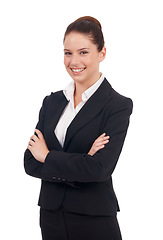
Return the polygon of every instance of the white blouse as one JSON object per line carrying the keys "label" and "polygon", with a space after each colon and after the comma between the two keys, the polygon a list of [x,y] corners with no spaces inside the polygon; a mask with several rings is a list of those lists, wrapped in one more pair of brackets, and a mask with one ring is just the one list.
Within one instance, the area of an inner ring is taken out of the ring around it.
{"label": "white blouse", "polygon": [[67,130],[68,127],[77,114],[81,109],[87,101],[94,93],[99,87],[102,83],[104,79],[104,75],[102,74],[99,80],[89,88],[82,94],[82,100],[74,109],[74,89],[75,91],[74,85],[74,81],[71,82],[63,91],[63,92],[65,96],[69,102],[63,112],[59,120],[55,129],[55,134],[59,141],[62,147],[63,147]]}

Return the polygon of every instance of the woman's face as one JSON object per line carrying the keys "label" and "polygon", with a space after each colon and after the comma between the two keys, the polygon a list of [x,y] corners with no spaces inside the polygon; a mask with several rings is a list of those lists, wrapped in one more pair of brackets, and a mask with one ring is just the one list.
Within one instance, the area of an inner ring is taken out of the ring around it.
{"label": "woman's face", "polygon": [[69,74],[73,79],[76,82],[84,84],[84,83],[89,85],[92,84],[98,80],[100,76],[99,69],[99,64],[105,57],[106,52],[105,48],[100,52],[98,52],[97,47],[97,45],[93,43],[89,37],[87,35],[75,32],[70,32],[66,37],[64,43],[64,62],[66,69]]}

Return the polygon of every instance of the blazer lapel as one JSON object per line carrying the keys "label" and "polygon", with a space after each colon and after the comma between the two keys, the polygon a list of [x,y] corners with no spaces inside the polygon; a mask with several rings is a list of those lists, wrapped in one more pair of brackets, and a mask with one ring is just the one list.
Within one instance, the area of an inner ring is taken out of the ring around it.
{"label": "blazer lapel", "polygon": [[111,89],[111,85],[109,83],[105,78],[103,82],[100,86],[96,91],[88,100],[86,103],[78,113],[69,126],[67,130],[64,146],[64,148],[65,150],[69,142],[72,138],[75,133],[92,119],[98,114],[108,101]]}
{"label": "blazer lapel", "polygon": [[[63,149],[55,134],[55,128],[65,108],[68,102],[66,98],[65,98],[63,94],[63,99],[61,96],[59,103],[59,108],[58,106],[58,102],[57,105],[57,110],[56,112],[55,105],[55,101],[54,103],[54,107],[53,109],[53,105],[51,109],[52,115],[52,117],[48,127],[49,131],[48,132],[48,136],[51,136],[48,138],[52,140],[49,142],[50,146],[49,147],[53,150],[55,145],[55,149],[59,151],[63,151]],[[52,113],[55,112],[55,114]]]}

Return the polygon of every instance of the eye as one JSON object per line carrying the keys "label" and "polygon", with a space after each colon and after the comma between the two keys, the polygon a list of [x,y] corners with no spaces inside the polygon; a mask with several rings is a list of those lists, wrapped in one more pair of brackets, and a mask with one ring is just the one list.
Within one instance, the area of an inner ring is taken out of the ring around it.
{"label": "eye", "polygon": [[88,51],[81,51],[80,54],[83,55],[88,54]]}
{"label": "eye", "polygon": [[64,52],[64,55],[68,56],[73,54],[70,52]]}

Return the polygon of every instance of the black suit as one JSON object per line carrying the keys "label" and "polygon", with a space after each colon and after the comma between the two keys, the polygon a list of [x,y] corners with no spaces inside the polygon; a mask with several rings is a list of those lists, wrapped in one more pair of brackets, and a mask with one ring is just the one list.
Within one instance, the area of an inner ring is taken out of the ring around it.
{"label": "black suit", "polygon": [[[25,169],[29,175],[42,179],[42,183],[39,201],[39,205],[45,209],[54,210],[61,207],[67,211],[72,212],[91,215],[115,215],[119,209],[117,200],[113,189],[111,176],[113,172],[120,154],[124,141],[129,123],[129,118],[132,111],[132,100],[117,93],[105,79],[98,89],[90,98],[76,116],[68,128],[63,149],[55,136],[54,130],[59,119],[68,102],[62,91],[54,93],[44,99],[43,105],[40,111],[39,121],[36,127],[43,133],[45,140],[50,151],[43,164],[34,159],[29,150],[26,150],[24,159]],[[103,150],[98,151],[93,157],[87,154],[95,140],[104,132],[110,136],[110,141]]]}

